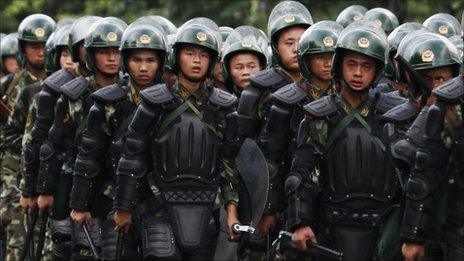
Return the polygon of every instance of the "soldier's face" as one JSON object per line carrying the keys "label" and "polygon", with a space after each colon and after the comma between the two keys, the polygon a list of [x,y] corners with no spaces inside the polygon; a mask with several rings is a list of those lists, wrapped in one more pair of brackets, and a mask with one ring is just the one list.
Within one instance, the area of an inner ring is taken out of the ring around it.
{"label": "soldier's face", "polygon": [[74,73],[77,68],[78,64],[79,63],[74,63],[72,60],[70,51],[68,48],[64,48],[61,50],[60,61],[60,67],[63,69],[65,69],[70,72]]}
{"label": "soldier's face", "polygon": [[375,78],[376,74],[376,64],[375,60],[367,56],[358,53],[352,52],[345,52],[342,59],[342,72],[344,81],[355,91],[361,91],[369,87]]}
{"label": "soldier's face", "polygon": [[3,64],[3,65],[5,69],[8,73],[15,73],[19,72],[20,68],[18,64],[18,63],[17,59],[13,56],[7,56],[2,60]]}
{"label": "soldier's face", "polygon": [[418,71],[421,76],[424,80],[430,87],[435,88],[439,86],[443,83],[453,78],[453,71],[452,67],[448,66],[436,68],[431,69],[421,70]]}
{"label": "soldier's face", "polygon": [[105,75],[113,75],[118,73],[120,64],[119,65],[120,59],[120,55],[119,51],[117,47],[108,47],[106,48],[95,48],[94,53],[94,61],[96,69],[100,72]]}
{"label": "soldier's face", "polygon": [[44,43],[26,42],[25,42],[24,46],[24,50],[25,56],[30,65],[38,69],[43,69],[45,64],[44,65],[45,61],[44,49],[45,45]]}
{"label": "soldier's face", "polygon": [[277,48],[279,53],[279,57],[281,61],[281,63],[284,68],[293,72],[299,72],[299,67],[297,57],[297,53],[298,43],[301,36],[304,32],[306,28],[299,26],[295,26],[283,29],[278,38],[277,43]]}
{"label": "soldier's face", "polygon": [[129,58],[127,63],[127,67],[132,79],[138,87],[146,87],[153,83],[157,72],[160,66],[159,58],[157,52],[152,50],[131,50],[129,53]]}
{"label": "soldier's face", "polygon": [[307,59],[308,64],[311,75],[311,76],[319,79],[325,81],[330,81],[332,78],[331,74],[332,60],[334,53],[323,53],[319,54],[309,55]]}
{"label": "soldier's face", "polygon": [[259,59],[255,54],[249,53],[239,53],[234,55],[230,60],[229,65],[231,77],[233,82],[239,89],[244,89],[250,85],[249,77],[252,75],[260,71],[261,67]]}
{"label": "soldier's face", "polygon": [[193,45],[185,45],[180,49],[179,58],[179,62],[180,72],[190,81],[194,82],[198,82],[204,80],[211,61],[210,54],[205,48],[197,47]]}

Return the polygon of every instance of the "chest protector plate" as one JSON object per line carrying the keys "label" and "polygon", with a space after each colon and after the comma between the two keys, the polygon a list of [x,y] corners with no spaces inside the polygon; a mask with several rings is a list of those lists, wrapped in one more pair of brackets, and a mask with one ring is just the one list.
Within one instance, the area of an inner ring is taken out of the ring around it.
{"label": "chest protector plate", "polygon": [[357,120],[353,120],[346,128],[329,148],[325,153],[321,169],[323,193],[328,201],[334,203],[341,203],[353,199],[359,199],[363,198],[377,201],[386,202],[393,198],[396,188],[396,178],[394,171],[389,162],[387,156],[374,140],[374,134],[369,133]]}
{"label": "chest protector plate", "polygon": [[203,247],[203,240],[212,212],[213,205],[218,188],[217,177],[218,173],[217,168],[219,141],[217,137],[207,125],[203,122],[192,112],[186,111],[179,116],[174,122],[161,133],[159,133],[154,145],[154,178],[164,196],[166,206],[171,218],[171,222],[178,245],[183,251],[195,251]]}

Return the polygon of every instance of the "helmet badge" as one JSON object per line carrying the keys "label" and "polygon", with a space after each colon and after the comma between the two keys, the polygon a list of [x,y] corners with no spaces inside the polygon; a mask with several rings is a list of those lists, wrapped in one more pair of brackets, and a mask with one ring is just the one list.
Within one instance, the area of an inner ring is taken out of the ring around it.
{"label": "helmet badge", "polygon": [[45,30],[43,28],[39,27],[35,29],[34,34],[35,32],[36,37],[44,37],[45,33]]}
{"label": "helmet badge", "polygon": [[362,48],[368,48],[370,44],[369,40],[367,38],[363,37],[361,38],[359,38],[358,41],[358,46]]}
{"label": "helmet badge", "polygon": [[247,48],[251,48],[252,46],[253,45],[249,42],[243,42],[241,43],[242,47]]}
{"label": "helmet badge", "polygon": [[112,32],[109,32],[107,35],[107,39],[111,42],[117,41],[118,37],[116,33]]}
{"label": "helmet badge", "polygon": [[295,21],[295,17],[292,15],[287,15],[284,20],[286,23],[291,23]]}
{"label": "helmet badge", "polygon": [[423,62],[429,62],[433,61],[434,57],[434,53],[431,50],[427,50],[423,52],[421,56]]}
{"label": "helmet badge", "polygon": [[323,41],[324,45],[329,47],[334,45],[334,42],[332,37],[328,36],[327,36],[323,38]]}
{"label": "helmet badge", "polygon": [[448,33],[448,27],[444,25],[443,25],[438,28],[438,32],[442,35],[447,35]]}
{"label": "helmet badge", "polygon": [[140,36],[140,41],[142,44],[146,44],[150,43],[151,38],[149,38],[151,37],[145,34],[144,34]]}
{"label": "helmet badge", "polygon": [[375,19],[374,23],[375,22],[379,27],[382,27],[382,23],[379,19]]}
{"label": "helmet badge", "polygon": [[196,36],[199,41],[202,42],[206,41],[207,39],[207,35],[203,32],[198,32]]}
{"label": "helmet badge", "polygon": [[358,14],[353,17],[353,21],[358,21],[362,19],[363,17],[363,15],[359,14]]}

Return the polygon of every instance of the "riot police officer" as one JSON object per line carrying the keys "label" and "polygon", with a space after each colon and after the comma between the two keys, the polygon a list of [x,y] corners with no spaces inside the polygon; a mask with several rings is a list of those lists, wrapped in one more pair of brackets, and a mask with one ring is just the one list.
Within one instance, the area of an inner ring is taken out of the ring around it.
{"label": "riot police officer", "polygon": [[[233,95],[206,84],[206,79],[212,72],[218,53],[218,41],[215,30],[204,24],[199,24],[193,21],[183,25],[178,31],[173,48],[174,67],[179,79],[174,85],[157,84],[140,92],[142,100],[124,137],[124,148],[117,170],[118,175],[115,222],[118,230],[123,230],[130,226],[132,217],[140,196],[146,199],[146,211],[142,217],[142,239],[145,243],[143,247],[144,258],[185,260],[196,259],[209,260],[213,258],[218,232],[218,210],[222,198],[225,204],[237,204],[238,197],[230,192],[234,183],[235,171],[231,159],[233,152],[228,145],[232,142],[229,129],[234,127],[230,125],[228,114],[234,110],[236,99]],[[220,184],[223,197],[217,194]]]}
{"label": "riot police officer", "polygon": [[[288,222],[290,229],[294,232],[292,240],[302,249],[307,249],[306,240],[317,241],[328,246],[344,252],[344,260],[369,260],[380,255],[385,259],[397,260],[394,251],[386,252],[377,246],[382,230],[398,208],[393,204],[398,203],[398,182],[385,149],[385,139],[382,134],[383,124],[378,116],[393,105],[404,102],[404,98],[382,94],[373,97],[369,95],[369,89],[376,85],[383,72],[387,42],[385,33],[371,22],[364,21],[353,23],[342,31],[338,39],[332,68],[335,80],[342,87],[339,95],[326,96],[305,106],[305,118],[302,122],[298,131],[297,148],[294,154],[292,166],[285,183],[285,191],[288,201]],[[320,169],[320,174],[316,176],[312,171],[317,165]],[[386,242],[393,243],[393,238],[388,238]]]}

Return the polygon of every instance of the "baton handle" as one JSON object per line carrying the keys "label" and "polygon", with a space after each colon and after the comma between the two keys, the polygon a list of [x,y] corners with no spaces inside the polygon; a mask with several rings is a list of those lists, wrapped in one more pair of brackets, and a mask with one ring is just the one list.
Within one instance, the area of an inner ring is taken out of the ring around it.
{"label": "baton handle", "polygon": [[88,226],[86,222],[85,221],[82,225],[83,230],[86,237],[89,242],[91,249],[95,259],[98,260],[100,259],[98,252],[91,236]]}

